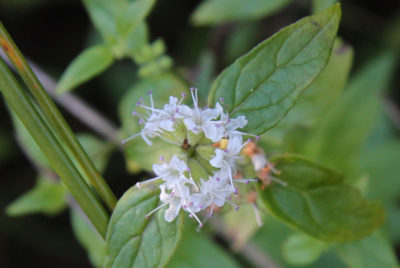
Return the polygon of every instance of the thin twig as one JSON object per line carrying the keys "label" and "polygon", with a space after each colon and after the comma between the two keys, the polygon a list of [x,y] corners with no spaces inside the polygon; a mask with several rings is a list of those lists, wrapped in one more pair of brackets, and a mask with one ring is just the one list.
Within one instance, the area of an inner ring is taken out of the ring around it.
{"label": "thin twig", "polygon": [[[66,110],[78,119],[96,132],[108,141],[112,142],[116,141],[118,132],[117,127],[89,105],[73,93],[68,92],[61,95],[56,94],[56,90],[57,86],[56,82],[44,71],[34,63],[30,61],[28,61],[34,73],[42,84],[44,88],[55,101]],[[0,48],[0,55],[6,62],[9,67],[14,68],[6,56],[4,52]]]}
{"label": "thin twig", "polygon": [[[250,242],[247,242],[242,248],[240,252],[243,256],[257,267],[268,268],[280,268],[280,266],[273,261],[268,255],[260,250],[257,246]],[[210,222],[215,231],[224,239],[230,244],[232,244],[234,240],[226,231],[227,229],[224,224],[222,220],[217,216],[219,215],[214,215]]]}

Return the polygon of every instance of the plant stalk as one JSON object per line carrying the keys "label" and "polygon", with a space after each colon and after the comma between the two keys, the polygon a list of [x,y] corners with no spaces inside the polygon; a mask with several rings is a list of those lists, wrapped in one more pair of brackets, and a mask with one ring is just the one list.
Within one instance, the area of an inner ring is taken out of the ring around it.
{"label": "plant stalk", "polygon": [[105,209],[95,194],[82,177],[61,145],[36,109],[26,93],[20,86],[2,59],[0,59],[0,90],[3,94],[7,103],[11,107],[30,133],[66,186],[82,208],[85,213],[91,221],[101,236],[105,237],[109,217]]}
{"label": "plant stalk", "polygon": [[115,196],[79,142],[69,126],[54,103],[48,95],[17,47],[7,32],[3,24],[0,21],[0,45],[35,98],[42,110],[44,115],[52,126],[56,135],[68,149],[75,159],[79,167],[83,172],[85,177],[88,179],[104,202],[111,211],[114,209],[117,200]]}

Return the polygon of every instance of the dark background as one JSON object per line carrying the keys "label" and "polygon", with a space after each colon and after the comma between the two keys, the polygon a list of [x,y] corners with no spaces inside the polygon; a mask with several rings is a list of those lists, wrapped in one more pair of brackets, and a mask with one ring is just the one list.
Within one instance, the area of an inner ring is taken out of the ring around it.
{"label": "dark background", "polygon": [[[35,215],[18,218],[10,218],[5,215],[4,210],[7,204],[32,187],[35,181],[36,173],[15,142],[12,125],[3,102],[0,102],[0,138],[4,140],[0,146],[6,146],[7,155],[0,155],[0,267],[89,267],[86,254],[72,234],[67,211],[53,217]],[[0,18],[24,54],[57,79],[73,58],[89,44],[98,38],[80,1],[64,0],[0,0]],[[162,37],[167,45],[169,55],[174,59],[177,70],[189,80],[203,50],[210,49],[217,55],[217,73],[227,65],[230,61],[218,56],[223,53],[225,41],[234,30],[237,25],[231,24],[214,27],[192,27],[188,20],[189,16],[200,1],[190,0],[159,0],[148,18],[152,39]],[[395,32],[394,23],[400,16],[400,1],[396,0],[366,1],[360,0],[347,0],[342,3],[343,15],[340,33],[344,40],[354,47],[355,53],[353,72],[378,51],[385,48],[400,50],[400,27],[397,32],[397,41],[387,37],[389,32]],[[130,61],[120,61],[99,77],[82,86],[83,90],[75,91],[118,126],[117,107],[119,97],[136,80],[136,67]],[[257,32],[249,45],[253,46],[281,28],[310,13],[310,1],[294,1],[291,5],[277,14],[257,22]],[[126,174],[124,167],[124,160],[120,154],[114,153],[108,166],[105,176],[118,195],[134,183],[135,178]],[[388,97],[398,104],[400,99],[400,75],[395,75]],[[68,114],[64,113],[75,131],[87,131],[88,129]]]}

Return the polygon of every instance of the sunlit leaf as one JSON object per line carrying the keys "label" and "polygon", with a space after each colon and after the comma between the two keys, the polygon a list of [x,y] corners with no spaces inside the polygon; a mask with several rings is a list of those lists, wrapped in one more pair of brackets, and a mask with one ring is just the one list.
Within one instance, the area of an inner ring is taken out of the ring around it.
{"label": "sunlit leaf", "polygon": [[223,97],[225,106],[232,116],[245,115],[248,121],[245,131],[260,134],[273,127],[283,119],[303,90],[309,86],[320,73],[327,64],[338,27],[341,12],[339,4],[319,14],[305,18],[285,28],[270,38],[260,44],[248,53],[237,60],[230,66],[223,71],[213,84],[209,97],[209,104],[213,105]]}

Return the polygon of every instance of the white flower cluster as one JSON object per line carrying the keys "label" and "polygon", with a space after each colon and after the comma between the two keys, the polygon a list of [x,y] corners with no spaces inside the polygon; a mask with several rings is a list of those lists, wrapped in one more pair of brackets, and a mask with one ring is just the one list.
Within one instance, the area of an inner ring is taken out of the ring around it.
{"label": "white flower cluster", "polygon": [[[160,197],[162,205],[147,214],[147,217],[164,206],[170,206],[165,212],[165,220],[169,222],[173,221],[181,209],[187,212],[199,222],[200,228],[202,224],[196,213],[208,209],[209,211],[207,217],[211,216],[215,207],[222,207],[226,202],[238,209],[239,207],[231,202],[231,196],[238,193],[234,183],[247,183],[257,179],[233,179],[237,172],[236,163],[242,148],[248,143],[243,141],[243,136],[251,135],[238,130],[246,125],[247,121],[245,117],[230,118],[228,114],[223,112],[222,106],[218,102],[215,108],[198,108],[197,89],[191,87],[191,92],[194,108],[182,104],[185,94],[180,100],[171,96],[169,100],[169,104],[165,104],[163,109],[155,109],[151,91],[148,93],[150,97],[150,106],[143,105],[142,98],[136,105],[146,110],[147,115],[134,112],[132,113],[140,118],[139,123],[143,125],[141,132],[123,141],[123,143],[135,137],[140,135],[148,145],[152,144],[150,139],[158,136],[162,138],[177,131],[178,127],[184,126],[186,134],[191,131],[191,135],[203,135],[210,144],[214,144],[213,150],[214,154],[210,157],[209,162],[213,170],[207,177],[194,179],[191,170],[188,165],[188,156],[173,156],[169,162],[164,161],[160,164],[153,164],[153,170],[157,177],[137,184],[139,188],[144,184],[161,180],[160,188],[161,192]],[[216,147],[215,143],[220,143]]]}

